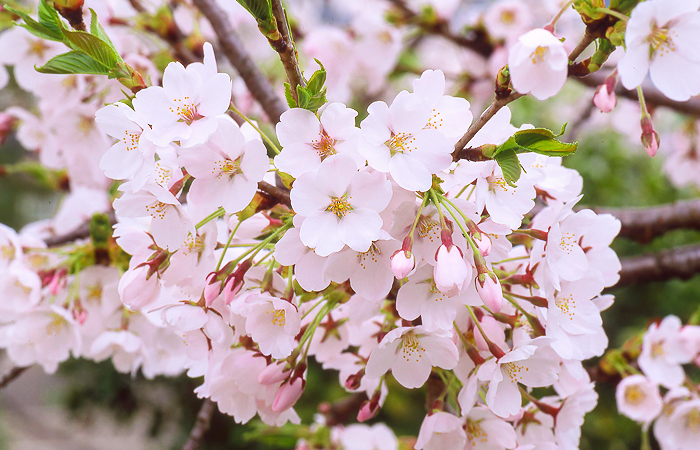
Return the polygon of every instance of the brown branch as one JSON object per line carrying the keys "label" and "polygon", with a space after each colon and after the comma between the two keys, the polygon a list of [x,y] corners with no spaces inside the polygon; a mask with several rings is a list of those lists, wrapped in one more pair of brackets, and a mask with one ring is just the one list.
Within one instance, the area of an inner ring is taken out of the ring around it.
{"label": "brown branch", "polygon": [[[695,116],[700,117],[700,98],[695,97],[685,102],[678,102],[670,99],[663,94],[657,89],[650,85],[644,85],[643,88],[645,100],[648,104],[669,108],[679,112]],[[595,88],[603,83],[607,77],[607,74],[597,72],[584,77],[575,79],[586,86]],[[636,89],[632,90],[628,90],[618,83],[615,89],[615,95],[637,101],[638,97]]]}
{"label": "brown branch", "polygon": [[13,367],[10,371],[0,378],[0,389],[4,388],[28,369],[30,367]]}
{"label": "brown branch", "polygon": [[262,181],[258,183],[258,189],[268,195],[273,199],[275,203],[281,204],[291,208],[291,204],[290,193],[288,189],[275,186]]}
{"label": "brown branch", "polygon": [[188,440],[182,448],[182,450],[197,450],[200,446],[205,433],[208,431],[215,408],[215,403],[209,399],[205,399],[197,415],[195,423]]}
{"label": "brown branch", "polygon": [[268,41],[274,50],[278,53],[290,84],[291,92],[292,96],[297,104],[299,103],[297,92],[297,86],[305,87],[305,82],[297,60],[297,53],[289,30],[286,13],[280,0],[272,0],[272,11],[276,21],[279,34],[273,38],[268,38]]}
{"label": "brown branch", "polygon": [[[50,247],[58,246],[72,242],[79,239],[84,239],[90,236],[89,224],[89,220],[71,232],[61,235],[53,236],[46,239],[45,240],[46,245]],[[114,211],[110,211],[106,213],[109,218],[112,225],[116,224],[116,219]]]}
{"label": "brown branch", "polygon": [[359,392],[333,403],[324,402],[319,405],[319,411],[326,417],[327,425],[332,426],[347,423],[350,418],[357,414],[362,405],[368,398],[365,392]]}
{"label": "brown branch", "polygon": [[201,11],[211,24],[218,38],[223,52],[242,77],[249,91],[262,107],[269,119],[274,123],[279,122],[280,115],[288,109],[285,103],[276,95],[272,86],[257,66],[244,47],[234,30],[225,11],[213,0],[193,0],[194,5]]}
{"label": "brown branch", "polygon": [[664,205],[642,208],[595,208],[596,213],[601,214],[608,213],[621,220],[622,226],[619,236],[643,243],[648,243],[654,238],[676,229],[693,229],[700,230],[700,199],[694,199]]}
{"label": "brown branch", "polygon": [[676,278],[685,280],[691,278],[700,272],[700,245],[691,245],[649,254],[621,259],[622,269],[620,273],[620,279],[614,287],[621,287],[636,284],[657,281],[664,281]]}
{"label": "brown branch", "polygon": [[428,21],[410,8],[404,0],[388,0],[402,16],[403,21],[416,25],[421,29],[429,33],[438,35],[460,46],[471,50],[485,57],[489,57],[493,52],[494,48],[488,36],[483,29],[473,30],[472,35],[468,36],[453,33],[449,27],[449,23],[444,19],[440,18]]}

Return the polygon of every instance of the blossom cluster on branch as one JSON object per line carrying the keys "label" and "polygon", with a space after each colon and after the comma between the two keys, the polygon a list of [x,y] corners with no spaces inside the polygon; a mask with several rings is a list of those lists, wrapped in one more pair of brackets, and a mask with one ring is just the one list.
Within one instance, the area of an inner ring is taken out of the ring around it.
{"label": "blossom cluster on branch", "polygon": [[[17,231],[0,224],[0,285],[3,291],[0,343],[16,366],[41,365],[49,374],[70,357],[112,361],[117,371],[150,377],[182,375],[203,380],[194,391],[242,424],[257,416],[268,425],[300,424],[294,407],[304,393],[310,364],[337,372],[342,389],[367,397],[354,414],[360,423],[375,418],[389,394],[388,374],[404,389],[426,388],[428,410],[415,442],[415,449],[463,448],[578,449],[584,416],[596,406],[598,395],[583,362],[603,355],[609,344],[600,313],[613,304],[613,296],[602,292],[618,283],[621,264],[611,245],[622,224],[613,216],[575,207],[582,198],[583,177],[561,163],[578,145],[535,123],[513,126],[508,102],[527,94],[541,101],[557,95],[569,78],[597,71],[623,40],[628,51],[592,100],[605,113],[614,110],[616,76],[629,89],[641,84],[648,71],[659,92],[680,102],[700,93],[697,78],[674,69],[680,64],[696,71],[698,60],[688,43],[698,32],[698,1],[618,1],[616,10],[594,1],[569,1],[548,25],[535,29],[531,10],[519,2],[501,0],[484,11],[472,33],[491,33],[489,49],[451,31],[450,15],[458,10],[458,2],[362,2],[364,10],[348,8],[351,19],[345,28],[318,25],[321,18],[308,19],[309,34],[299,36],[301,53],[317,58],[319,68],[307,79],[299,67],[287,17],[279,1],[240,1],[230,16],[259,34],[249,42],[280,54],[288,81],[284,93],[290,108],[279,115],[274,138],[249,86],[222,70],[209,40],[215,37],[188,2],[164,13],[172,34],[151,26],[179,54],[189,54],[180,34],[190,26],[202,60],[155,65],[152,48],[123,27],[139,4],[142,19],[151,14],[140,2],[70,6],[85,20],[41,0],[37,22],[21,10],[9,8],[24,24],[0,33],[1,62],[12,66],[17,85],[37,97],[35,113],[15,106],[2,113],[24,148],[36,152],[40,167],[17,168],[70,191],[54,217]],[[673,416],[698,421],[696,389],[677,391],[684,379],[680,365],[697,358],[697,345],[683,354],[671,341],[696,330],[667,319],[646,333],[638,365],[647,376],[631,375],[618,385],[619,411],[642,423],[678,429],[673,438],[656,437],[671,449],[690,449],[698,427],[666,423],[656,382],[670,389],[665,404],[679,407]],[[298,448],[398,448],[395,434],[383,424],[335,427],[325,441],[301,440]],[[410,24],[441,36],[461,58],[432,54],[444,44],[428,33],[413,42],[424,59],[441,69],[415,70],[391,91],[385,79],[401,65],[402,39],[411,38]],[[497,97],[481,117],[459,91],[458,75],[477,59],[483,70],[471,80]],[[571,3],[587,27],[578,46],[554,31]],[[640,88],[640,140],[652,157],[660,143]],[[50,246],[45,242],[87,223],[90,237]],[[582,62],[578,57],[597,38],[595,52]],[[352,107],[359,92],[368,107]],[[289,5],[291,11],[303,18],[303,6]]]}

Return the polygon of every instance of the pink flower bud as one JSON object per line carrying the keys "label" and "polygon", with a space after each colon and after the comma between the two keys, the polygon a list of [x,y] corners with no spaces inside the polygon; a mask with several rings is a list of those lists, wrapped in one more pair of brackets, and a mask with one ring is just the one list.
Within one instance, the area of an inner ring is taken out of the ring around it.
{"label": "pink flower bud", "polygon": [[267,366],[266,368],[261,371],[258,377],[258,383],[265,385],[269,385],[277,383],[282,381],[286,379],[291,375],[291,371],[286,362],[278,362]]}
{"label": "pink flower bud", "polygon": [[503,302],[503,297],[502,290],[499,279],[493,272],[485,274],[482,274],[477,278],[476,289],[485,306],[487,306],[492,312],[496,313],[501,310]]}
{"label": "pink flower bud", "polygon": [[124,273],[119,282],[118,291],[123,304],[133,311],[139,310],[149,303],[155,300],[160,292],[160,283],[157,276],[149,276],[149,265],[140,265]]}
{"label": "pink flower bud", "polygon": [[658,134],[655,130],[652,123],[651,118],[647,115],[643,116],[641,121],[642,131],[641,140],[644,147],[649,156],[653,157],[656,153],[659,147],[660,140]]}
{"label": "pink flower bud", "polygon": [[409,252],[405,252],[401,250],[396,251],[391,259],[391,267],[394,274],[397,279],[402,279],[406,277],[414,270],[415,266],[415,258],[413,254]]}
{"label": "pink flower bud", "polygon": [[292,380],[288,383],[284,384],[279,388],[272,405],[272,410],[275,412],[282,412],[292,407],[302,395],[304,389],[305,381],[300,377]]}
{"label": "pink flower bud", "polygon": [[461,250],[456,245],[449,249],[444,245],[439,247],[436,257],[436,262],[433,276],[436,286],[441,292],[451,296],[457,295],[463,287],[467,279],[471,277],[471,266],[467,264],[463,258]]}
{"label": "pink flower bud", "polygon": [[81,325],[83,325],[87,319],[88,315],[87,311],[81,308],[79,309],[74,309],[73,312],[73,316],[76,321]]}
{"label": "pink flower bud", "polygon": [[0,146],[2,146],[7,136],[11,131],[16,120],[15,118],[4,112],[0,113]]}
{"label": "pink flower bud", "polygon": [[598,108],[601,112],[606,113],[613,111],[616,106],[617,102],[617,98],[614,89],[614,79],[610,87],[607,79],[606,82],[598,87],[595,93],[593,100],[594,105]]}
{"label": "pink flower bud", "polygon": [[490,239],[487,235],[482,233],[481,236],[481,240],[475,237],[474,240],[479,250],[483,256],[488,256],[490,253],[492,244]]}
{"label": "pink flower bud", "polygon": [[371,419],[377,414],[379,410],[379,406],[378,402],[373,402],[372,399],[364,402],[359,411],[357,417],[358,422],[364,422]]}
{"label": "pink flower bud", "polygon": [[217,272],[213,272],[208,275],[206,279],[207,283],[204,288],[204,293],[205,303],[207,307],[210,307],[212,304],[221,293],[222,292],[221,281],[217,279]]}

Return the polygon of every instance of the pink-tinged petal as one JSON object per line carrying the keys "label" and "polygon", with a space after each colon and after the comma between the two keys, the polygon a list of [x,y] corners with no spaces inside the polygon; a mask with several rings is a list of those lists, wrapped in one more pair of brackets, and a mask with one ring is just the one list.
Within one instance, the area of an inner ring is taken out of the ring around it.
{"label": "pink-tinged petal", "polygon": [[413,145],[414,149],[408,155],[419,161],[430,173],[437,173],[450,167],[452,163],[452,157],[451,152],[454,150],[453,143],[439,131],[432,129],[423,129],[414,136]]}
{"label": "pink-tinged petal", "polygon": [[240,127],[228,115],[219,115],[217,118],[217,130],[206,143],[211,149],[222,155],[226,155],[229,159],[234,160],[240,157],[245,151],[246,139]]}
{"label": "pink-tinged petal", "polygon": [[432,115],[432,119],[429,125],[435,128],[449,138],[456,139],[460,138],[468,129],[473,119],[473,115],[470,109],[470,103],[464,98],[448,96],[443,96],[435,107]]}
{"label": "pink-tinged petal", "polygon": [[327,277],[332,281],[338,283],[342,283],[349,279],[359,268],[358,261],[358,252],[348,248],[346,248],[339,252],[329,256],[325,265],[324,270]]}
{"label": "pink-tinged petal", "polygon": [[310,143],[319,137],[321,130],[321,125],[317,117],[310,111],[298,108],[293,108],[284,112],[280,117],[280,121],[276,126],[276,131],[277,137],[282,147],[295,143]]}
{"label": "pink-tinged petal", "polygon": [[620,80],[624,87],[628,89],[633,89],[640,85],[648,73],[650,65],[649,52],[649,44],[628,46],[624,55],[618,63],[618,73],[620,76]]}
{"label": "pink-tinged petal", "polygon": [[309,251],[307,247],[302,243],[299,237],[299,228],[291,228],[285,232],[284,236],[279,240],[275,246],[274,253],[274,257],[276,261],[285,266],[290,266],[296,264],[305,253]]}
{"label": "pink-tinged petal", "polygon": [[319,211],[325,211],[331,203],[330,196],[320,192],[317,187],[315,174],[308,173],[301,176],[295,181],[290,193],[292,207],[297,214],[303,217],[307,217]]}
{"label": "pink-tinged petal", "polygon": [[302,288],[310,292],[324,290],[330,283],[330,279],[324,275],[324,269],[326,258],[320,256],[312,251],[307,251],[296,264],[294,269],[294,273],[297,281]]}
{"label": "pink-tinged petal", "polygon": [[448,337],[428,336],[424,336],[420,338],[421,345],[425,348],[427,356],[428,356],[433,366],[436,366],[448,370],[455,368],[459,359],[459,353],[455,344]]}
{"label": "pink-tinged petal", "polygon": [[179,249],[185,241],[188,235],[194,228],[189,218],[185,216],[184,212],[180,208],[172,207],[168,207],[163,218],[153,218],[151,224],[151,232],[157,244],[161,247],[173,251]]}
{"label": "pink-tinged petal", "polygon": [[368,265],[364,267],[360,267],[358,271],[350,278],[350,283],[353,290],[369,300],[379,300],[385,298],[390,291],[393,284],[394,278],[393,273],[384,266]]}
{"label": "pink-tinged petal", "polygon": [[400,288],[397,295],[396,303],[396,307],[400,317],[409,321],[414,320],[420,315],[423,304],[429,301],[430,293],[430,284],[426,282],[422,283],[417,283],[409,282]]}
{"label": "pink-tinged petal", "polygon": [[248,180],[245,176],[238,174],[232,179],[225,188],[226,196],[223,205],[226,212],[230,214],[242,211],[244,209],[249,205],[257,190],[257,181]]}
{"label": "pink-tinged petal", "polygon": [[187,332],[200,329],[207,323],[207,313],[200,307],[181,304],[171,307],[166,308],[162,313],[166,322],[172,326],[178,327],[176,329]]}
{"label": "pink-tinged petal", "polygon": [[339,234],[339,226],[337,217],[333,213],[324,211],[319,211],[306,218],[301,226],[300,233],[300,240],[307,246],[314,249],[319,256],[327,256],[335,252],[339,251],[344,247],[344,243]]}
{"label": "pink-tinged petal", "polygon": [[347,192],[349,184],[354,177],[358,175],[357,165],[350,157],[343,155],[334,155],[324,160],[318,170],[316,178],[316,187],[322,192],[333,197],[342,197]]}
{"label": "pink-tinged petal", "polygon": [[251,141],[246,143],[245,148],[245,152],[240,163],[240,167],[247,179],[256,182],[262,180],[264,176],[270,168],[270,162],[264,145],[259,141]]}
{"label": "pink-tinged petal", "polygon": [[355,207],[368,208],[378,212],[383,211],[389,203],[393,194],[391,184],[383,173],[379,172],[359,172],[351,181],[348,188],[349,202]]}
{"label": "pink-tinged petal", "polygon": [[445,78],[444,73],[440,70],[425,70],[421,75],[419,79],[413,81],[413,92],[418,95],[428,100],[437,100],[444,95],[445,85]]}
{"label": "pink-tinged petal", "polygon": [[188,173],[197,179],[202,178],[215,178],[219,176],[220,172],[220,165],[223,160],[222,156],[219,155],[207,147],[203,146],[199,147],[186,149],[181,149],[178,159],[178,163],[184,167]]}
{"label": "pink-tinged petal", "polygon": [[389,108],[385,102],[377,101],[368,106],[368,116],[361,123],[361,137],[373,146],[378,146],[382,145],[391,138],[391,131],[388,127],[388,114]]}
{"label": "pink-tinged petal", "polygon": [[700,64],[691,62],[674,50],[662,55],[656,56],[650,65],[650,77],[655,86],[665,95],[669,98],[676,101],[688,101],[690,97],[700,93]]}
{"label": "pink-tinged petal", "polygon": [[316,171],[320,165],[321,159],[317,151],[308,144],[302,143],[294,143],[286,145],[282,150],[274,159],[274,163],[278,170],[297,178],[303,174],[309,172]]}
{"label": "pink-tinged petal", "polygon": [[323,111],[320,121],[327,134],[334,139],[339,140],[348,140],[355,136],[360,131],[355,126],[355,119],[357,115],[356,111],[340,103],[329,103]]}
{"label": "pink-tinged petal", "polygon": [[222,73],[217,74],[208,78],[202,87],[198,105],[196,105],[198,113],[206,117],[211,117],[223,114],[228,110],[231,100],[231,96],[232,82],[228,74]]}
{"label": "pink-tinged petal", "polygon": [[656,8],[655,15],[659,25],[665,25],[670,21],[677,18],[682,15],[690,13],[696,13],[700,6],[700,0],[655,0]]}
{"label": "pink-tinged petal", "polygon": [[354,209],[343,217],[338,224],[337,231],[342,241],[355,251],[360,252],[366,252],[374,240],[377,240],[380,236],[380,232],[383,222],[381,218],[377,212],[369,209],[361,208]]}
{"label": "pink-tinged petal", "polygon": [[361,156],[366,159],[368,165],[376,170],[385,173],[390,171],[389,164],[391,158],[391,153],[389,148],[385,145],[383,143],[378,145],[371,144],[363,139],[361,137],[358,142],[358,150]]}
{"label": "pink-tinged petal", "polygon": [[168,123],[160,124],[154,124],[150,134],[152,142],[159,147],[165,147],[175,140],[183,140],[188,139],[191,135],[191,127],[184,122],[173,121]]}
{"label": "pink-tinged petal", "polygon": [[[392,373],[397,382],[408,389],[418,388],[424,385],[428,378],[432,369],[430,360],[427,356],[427,351],[416,351],[410,354],[410,356],[399,349],[397,357],[392,366]],[[419,344],[419,347],[422,343],[422,338]]]}
{"label": "pink-tinged petal", "polygon": [[115,103],[117,104],[108,105],[97,111],[95,115],[95,121],[98,125],[100,130],[112,137],[121,140],[125,138],[126,132],[134,133],[140,135],[143,129],[125,115],[125,109],[134,112],[130,107],[122,103]]}
{"label": "pink-tinged petal", "polygon": [[[500,417],[506,418],[516,414],[520,411],[522,402],[520,393],[516,383],[505,380],[498,382],[492,380],[489,385],[489,389],[486,396],[486,403],[493,413]],[[500,373],[501,369],[497,369],[497,372]]]}
{"label": "pink-tinged petal", "polygon": [[183,133],[181,136],[181,147],[186,148],[191,147],[205,143],[216,131],[219,124],[216,117],[205,117],[195,121],[189,125],[189,135]]}
{"label": "pink-tinged petal", "polygon": [[143,164],[144,160],[143,156],[138,149],[127,150],[126,146],[122,143],[118,142],[105,153],[100,161],[100,168],[104,171],[106,176],[112,179],[119,180],[129,179],[137,173]]}
{"label": "pink-tinged petal", "polygon": [[172,103],[166,94],[163,88],[159,86],[152,86],[138,92],[132,103],[136,112],[145,119],[148,123],[153,125],[177,122],[179,118],[176,114],[171,111]]}
{"label": "pink-tinged petal", "polygon": [[389,343],[384,346],[380,345],[375,348],[370,355],[367,363],[366,370],[367,376],[377,379],[386,373],[392,366],[395,360],[398,358],[397,353],[398,346],[401,342],[400,338],[393,342]]}
{"label": "pink-tinged petal", "polygon": [[401,91],[394,100],[389,108],[388,121],[389,128],[396,134],[403,133],[408,134],[412,134],[424,128],[430,118],[431,108],[419,95],[411,94],[406,91]]}
{"label": "pink-tinged petal", "polygon": [[419,161],[411,156],[403,154],[396,154],[390,159],[389,166],[391,175],[398,185],[406,190],[422,192],[427,191],[432,186],[432,177],[430,171]]}
{"label": "pink-tinged petal", "polygon": [[162,84],[164,90],[168,97],[172,101],[176,101],[187,103],[187,99],[191,102],[195,102],[194,93],[198,92],[201,87],[202,81],[200,75],[194,70],[188,70],[179,62],[171,62],[166,68],[163,75]]}

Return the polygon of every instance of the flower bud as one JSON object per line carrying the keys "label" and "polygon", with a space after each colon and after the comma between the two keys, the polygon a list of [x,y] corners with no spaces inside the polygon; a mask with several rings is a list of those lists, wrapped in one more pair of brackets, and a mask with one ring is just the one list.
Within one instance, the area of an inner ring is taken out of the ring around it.
{"label": "flower bud", "polygon": [[4,112],[0,113],[0,146],[2,146],[5,140],[12,129],[16,120],[15,118]]}
{"label": "flower bud", "polygon": [[157,276],[149,276],[149,265],[140,265],[124,273],[119,282],[118,289],[122,303],[133,311],[139,310],[149,303],[155,300],[160,292],[160,283]]}
{"label": "flower bud", "polygon": [[653,157],[656,153],[659,147],[660,139],[658,134],[655,130],[652,122],[650,116],[644,115],[641,121],[642,131],[641,140],[644,147],[649,156]]}
{"label": "flower bud", "polygon": [[457,295],[463,287],[467,279],[471,277],[471,267],[464,261],[461,250],[456,246],[453,245],[449,250],[445,245],[441,245],[436,255],[436,262],[433,276],[436,286],[441,292],[451,296]]}
{"label": "flower bud", "polygon": [[617,80],[616,72],[615,72],[605,80],[596,90],[593,100],[594,105],[603,113],[609,113],[614,109],[617,103],[617,98],[614,90]]}
{"label": "flower bud", "polygon": [[258,380],[259,384],[268,385],[274,384],[280,382],[286,379],[291,375],[291,371],[286,362],[278,362],[269,365],[259,373]]}
{"label": "flower bud", "polygon": [[475,236],[474,240],[479,250],[483,256],[488,256],[490,253],[492,244],[490,239],[487,235],[482,233],[480,239]]}
{"label": "flower bud", "polygon": [[408,276],[415,268],[415,259],[414,255],[410,252],[406,252],[402,250],[397,250],[394,254],[391,259],[391,267],[394,274],[397,279],[402,279]]}
{"label": "flower bud", "polygon": [[207,307],[210,307],[212,304],[221,293],[222,291],[222,282],[217,279],[217,272],[213,272],[208,275],[206,279],[207,283],[204,288],[204,293],[205,303]]}
{"label": "flower bud", "polygon": [[498,277],[492,272],[485,274],[480,274],[478,278],[477,277],[476,289],[483,303],[492,311],[496,313],[502,309],[503,299],[502,289]]}
{"label": "flower bud", "polygon": [[292,407],[302,395],[306,381],[300,377],[292,380],[288,383],[283,384],[279,389],[272,404],[272,410],[275,412],[282,412]]}
{"label": "flower bud", "polygon": [[378,413],[379,409],[378,402],[374,403],[370,400],[364,402],[359,411],[357,417],[358,422],[364,422],[371,419]]}

